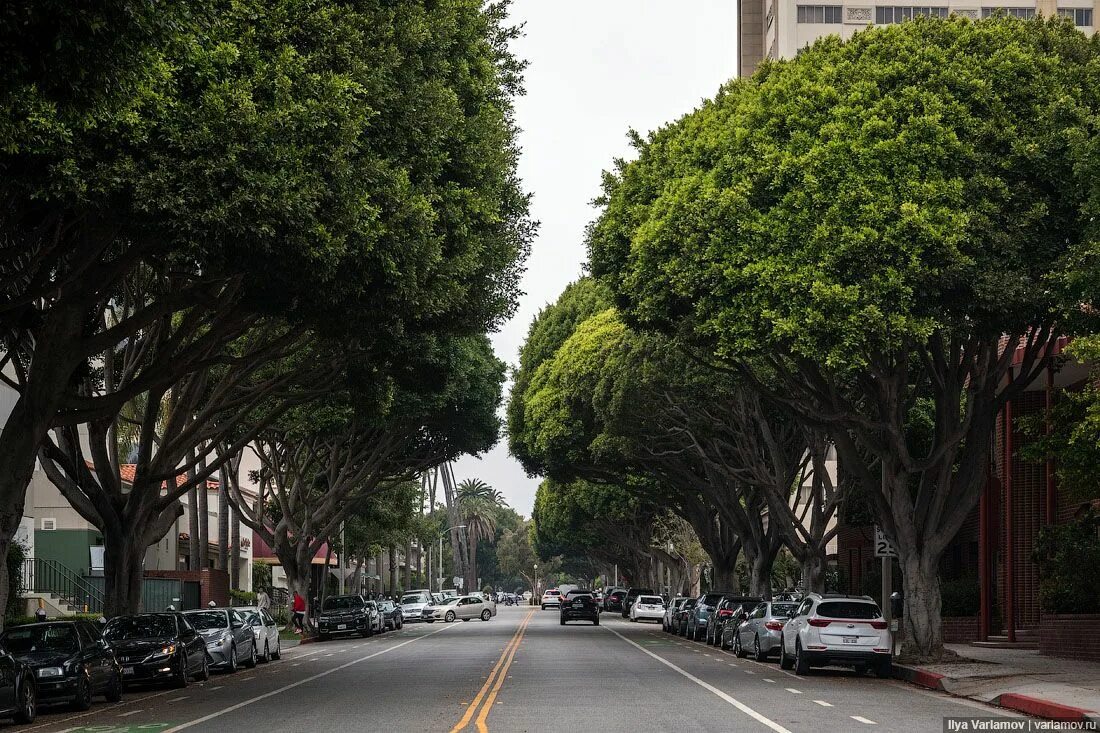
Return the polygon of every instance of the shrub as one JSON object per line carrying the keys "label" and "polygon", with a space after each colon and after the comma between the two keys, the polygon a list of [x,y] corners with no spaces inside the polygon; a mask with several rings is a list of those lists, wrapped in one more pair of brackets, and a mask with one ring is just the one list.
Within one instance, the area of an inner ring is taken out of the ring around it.
{"label": "shrub", "polygon": [[270,564],[258,562],[252,562],[252,587],[260,590],[264,590],[270,593],[272,585],[272,569]]}
{"label": "shrub", "polygon": [[7,607],[4,614],[5,618],[11,618],[20,616],[24,613],[23,582],[23,567],[27,552],[27,548],[19,542],[11,541],[6,559],[8,572],[8,594]]}
{"label": "shrub", "polygon": [[250,606],[256,604],[257,594],[254,592],[232,589],[229,592],[232,604],[235,606]]}
{"label": "shrub", "polygon": [[1072,523],[1041,528],[1033,550],[1032,559],[1037,564],[1040,576],[1039,598],[1042,609],[1055,613],[1100,613],[1100,520],[1091,508],[1086,510]]}
{"label": "shrub", "polygon": [[974,616],[980,611],[980,583],[977,577],[970,576],[941,582],[942,616],[947,617]]}

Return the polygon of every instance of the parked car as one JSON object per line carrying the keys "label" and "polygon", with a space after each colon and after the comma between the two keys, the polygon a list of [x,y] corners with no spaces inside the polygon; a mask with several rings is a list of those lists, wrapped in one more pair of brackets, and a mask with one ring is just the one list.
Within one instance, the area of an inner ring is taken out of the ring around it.
{"label": "parked car", "polygon": [[230,673],[235,672],[240,664],[253,668],[258,660],[255,635],[250,625],[246,623],[243,615],[231,608],[210,608],[183,612],[184,616],[193,628],[204,638],[211,669],[222,669]]}
{"label": "parked car", "polygon": [[688,598],[677,611],[673,619],[673,633],[682,636],[686,636],[688,620],[691,616],[698,599],[696,598]]}
{"label": "parked car", "polygon": [[733,615],[726,618],[722,621],[719,632],[718,645],[722,650],[732,650],[736,631],[739,627],[746,619],[754,607],[747,608],[741,605],[737,605],[733,611]]}
{"label": "parked car", "polygon": [[161,612],[116,617],[109,621],[102,635],[114,653],[121,667],[124,684],[168,682],[177,687],[186,687],[192,678],[209,679],[209,661],[205,638],[196,631],[183,614],[176,612]]}
{"label": "parked car", "polygon": [[590,620],[595,626],[600,624],[600,609],[592,594],[573,591],[569,595],[569,599],[560,606],[560,624],[565,625],[567,621],[578,620]]}
{"label": "parked car", "polygon": [[324,600],[318,622],[318,632],[321,640],[327,640],[330,636],[357,633],[363,637],[369,637],[379,629],[380,614],[374,601],[368,601],[358,594],[331,596]]}
{"label": "parked car", "polygon": [[37,716],[38,704],[38,695],[34,672],[28,664],[19,660],[0,644],[0,717],[11,717],[17,723],[25,724],[34,722]]}
{"label": "parked car", "polygon": [[421,591],[411,591],[403,594],[399,603],[402,613],[402,617],[403,623],[407,623],[422,620],[423,610],[429,605],[436,602],[429,591]]}
{"label": "parked car", "polygon": [[684,635],[694,640],[699,640],[705,633],[706,627],[711,614],[715,612],[719,603],[728,595],[735,595],[725,591],[710,591],[697,598],[695,605],[690,616],[688,617]]}
{"label": "parked car", "polygon": [[778,653],[781,643],[781,634],[783,627],[790,616],[798,607],[798,602],[761,602],[736,626],[733,636],[733,651],[739,658],[751,653],[757,661],[763,662],[774,652]]}
{"label": "parked car", "polygon": [[403,625],[403,615],[402,610],[397,604],[390,600],[378,601],[378,608],[382,618],[383,625],[385,629],[400,630]]}
{"label": "parked car", "polygon": [[234,609],[244,617],[246,623],[253,631],[255,643],[258,649],[263,650],[258,655],[259,661],[264,663],[281,658],[281,643],[278,624],[266,609],[261,609],[255,606],[241,606]]}
{"label": "parked car", "polygon": [[663,618],[665,610],[664,600],[660,596],[654,595],[639,595],[631,605],[629,615],[629,619],[634,622],[645,620],[659,621]]}
{"label": "parked car", "polygon": [[622,588],[612,588],[605,595],[603,605],[603,610],[610,612],[621,612],[623,606],[623,602],[627,594],[627,590]]}
{"label": "parked car", "polygon": [[636,598],[641,595],[656,595],[652,589],[648,588],[635,588],[631,587],[627,592],[622,602],[621,614],[622,618],[627,618],[629,614],[631,605],[635,602]]}
{"label": "parked car", "polygon": [[432,623],[437,620],[453,621],[457,616],[457,614],[447,617],[448,612],[454,610],[453,608],[461,598],[460,596],[452,596],[444,599],[437,603],[426,605],[422,611],[422,620]]}
{"label": "parked car", "polygon": [[495,604],[478,596],[469,595],[459,597],[445,607],[438,608],[434,613],[436,619],[442,618],[445,622],[452,622],[458,619],[464,621],[479,618],[483,621],[489,621],[491,617],[496,615]]}
{"label": "parked car", "polygon": [[670,633],[673,629],[673,621],[677,612],[682,604],[688,599],[686,597],[676,596],[668,604],[662,617],[662,630]]}
{"label": "parked car", "polygon": [[888,625],[872,597],[813,593],[806,596],[781,630],[780,664],[783,669],[793,669],[798,676],[808,674],[812,667],[833,664],[851,666],[861,673],[871,667],[879,677],[891,677],[891,641]]}
{"label": "parked car", "polygon": [[540,604],[542,610],[546,610],[547,607],[552,606],[560,608],[561,604],[561,591],[555,588],[556,589],[548,589],[543,593]]}
{"label": "parked car", "polygon": [[742,610],[744,614],[738,614],[738,623],[763,600],[758,597],[749,597],[738,595],[726,596],[719,602],[715,611],[708,617],[705,630],[705,640],[708,645],[719,645],[726,622],[733,619],[737,611]]}
{"label": "parked car", "polygon": [[0,636],[0,644],[17,660],[29,666],[37,683],[37,696],[40,703],[67,702],[76,710],[86,710],[91,706],[93,696],[101,694],[110,702],[118,702],[122,697],[122,672],[113,652],[102,639],[100,632],[91,623],[84,621],[58,621],[30,624],[8,628]]}

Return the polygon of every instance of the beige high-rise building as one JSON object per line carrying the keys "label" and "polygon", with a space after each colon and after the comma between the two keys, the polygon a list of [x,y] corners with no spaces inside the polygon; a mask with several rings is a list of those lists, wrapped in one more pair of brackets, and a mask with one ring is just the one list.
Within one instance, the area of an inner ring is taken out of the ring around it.
{"label": "beige high-rise building", "polygon": [[920,15],[946,17],[950,14],[978,19],[989,16],[999,10],[1021,18],[1057,14],[1071,18],[1079,29],[1090,34],[1094,32],[1094,18],[1100,10],[1100,0],[1045,0],[992,2],[988,0],[923,0],[922,5],[900,4],[886,0],[875,2],[856,0],[851,2],[827,4],[805,0],[738,0],[739,32],[738,76],[750,76],[763,58],[789,58],[816,39],[828,35],[838,35],[845,39],[868,25],[881,25],[899,22]]}

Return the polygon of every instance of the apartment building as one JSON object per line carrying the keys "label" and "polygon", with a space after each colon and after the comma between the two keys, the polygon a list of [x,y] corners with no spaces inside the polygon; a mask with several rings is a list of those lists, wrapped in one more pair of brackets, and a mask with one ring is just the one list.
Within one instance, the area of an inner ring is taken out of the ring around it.
{"label": "apartment building", "polygon": [[1070,18],[1081,31],[1091,34],[1095,31],[1095,18],[1100,9],[1100,0],[1052,0],[995,2],[971,0],[924,0],[918,5],[883,1],[872,3],[857,0],[850,3],[817,3],[804,0],[738,0],[739,34],[738,76],[750,76],[764,58],[776,59],[793,57],[803,48],[824,36],[833,35],[848,39],[857,31],[868,26],[896,23],[918,16],[946,17],[953,15],[975,19],[987,17],[999,11],[1019,18],[1031,18],[1038,14],[1049,16],[1056,14]]}

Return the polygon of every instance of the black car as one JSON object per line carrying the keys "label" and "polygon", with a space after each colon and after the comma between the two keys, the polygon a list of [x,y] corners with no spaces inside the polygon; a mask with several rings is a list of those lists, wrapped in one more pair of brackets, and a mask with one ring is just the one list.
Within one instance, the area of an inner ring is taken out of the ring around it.
{"label": "black car", "polygon": [[640,595],[655,595],[654,590],[647,588],[635,588],[631,587],[627,592],[622,602],[621,609],[621,614],[623,618],[627,618],[631,607],[636,599]]}
{"label": "black car", "polygon": [[708,618],[705,633],[706,644],[716,646],[720,644],[726,624],[735,619],[739,622],[761,602],[762,598],[737,595],[731,595],[723,598],[719,603],[715,612]]}
{"label": "black car", "polygon": [[37,685],[33,671],[30,666],[19,660],[0,644],[0,717],[11,717],[18,723],[32,723],[36,719],[38,702]]}
{"label": "black car", "polygon": [[568,594],[568,600],[564,600],[560,607],[560,624],[565,625],[567,621],[582,620],[590,620],[595,626],[600,624],[600,608],[591,593],[578,593],[574,591]]}
{"label": "black car", "polygon": [[618,611],[622,611],[623,606],[623,602],[626,596],[627,591],[624,589],[614,589],[605,594],[603,605],[603,610],[611,612]]}
{"label": "black car", "polygon": [[209,679],[209,662],[204,638],[193,628],[182,614],[175,612],[161,612],[117,617],[108,622],[102,636],[113,651],[121,668],[123,681],[126,685],[167,681],[177,687],[186,687],[192,678]]}
{"label": "black car", "polygon": [[378,609],[381,615],[384,629],[400,630],[403,625],[403,615],[399,606],[391,600],[378,601]]}
{"label": "black car", "polygon": [[31,668],[37,681],[37,694],[40,702],[68,702],[77,710],[86,710],[91,706],[93,695],[102,694],[110,702],[118,702],[122,696],[122,672],[114,654],[102,639],[99,630],[86,621],[59,621],[10,627],[0,637],[0,642],[11,654]]}
{"label": "black car", "polygon": [[332,635],[359,633],[363,637],[370,637],[376,630],[378,618],[378,611],[373,601],[367,601],[360,595],[333,596],[326,598],[322,606],[318,622],[318,632],[321,640],[327,640]]}

